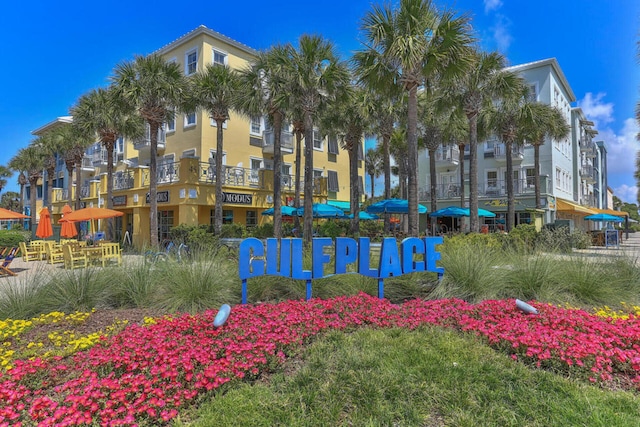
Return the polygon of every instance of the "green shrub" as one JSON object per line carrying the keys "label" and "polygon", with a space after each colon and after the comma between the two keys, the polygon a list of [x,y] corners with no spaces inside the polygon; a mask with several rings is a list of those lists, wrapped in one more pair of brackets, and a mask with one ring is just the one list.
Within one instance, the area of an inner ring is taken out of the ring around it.
{"label": "green shrub", "polygon": [[30,240],[31,234],[29,231],[19,230],[11,229],[13,230],[0,230],[0,247],[18,247],[19,242],[25,242]]}
{"label": "green shrub", "polygon": [[507,235],[506,242],[508,247],[504,249],[514,250],[520,252],[531,252],[535,247],[535,243],[537,239],[537,233],[535,226],[530,224],[520,224],[510,231]]}
{"label": "green shrub", "polygon": [[[270,238],[274,237],[274,224],[269,222],[252,228],[250,234],[253,238],[254,237],[261,239]],[[283,223],[282,232],[283,236],[288,236],[291,234],[285,234],[284,225]]]}
{"label": "green shrub", "polygon": [[349,221],[341,220],[336,220],[330,219],[321,223],[318,228],[319,235],[323,237],[329,237],[334,238],[339,237],[343,235],[347,235],[349,228]]}
{"label": "green shrub", "polygon": [[374,236],[382,234],[383,232],[384,223],[381,221],[360,221],[360,232],[361,236]]}
{"label": "green shrub", "polygon": [[241,238],[246,235],[246,228],[240,224],[233,223],[231,224],[223,224],[219,238]]}

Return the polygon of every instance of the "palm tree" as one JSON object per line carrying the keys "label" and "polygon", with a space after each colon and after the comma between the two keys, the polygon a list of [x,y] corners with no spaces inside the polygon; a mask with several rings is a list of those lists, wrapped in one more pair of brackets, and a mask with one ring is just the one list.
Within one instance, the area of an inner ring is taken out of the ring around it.
{"label": "palm tree", "polygon": [[382,146],[378,146],[367,150],[365,158],[365,172],[369,175],[371,183],[371,198],[375,198],[375,179],[382,175],[384,171],[383,168],[383,163]]}
{"label": "palm tree", "polygon": [[394,10],[389,6],[373,5],[373,10],[365,16],[362,27],[365,34],[367,49],[356,54],[356,62],[366,65],[364,75],[375,76],[379,80],[386,80],[388,84],[399,84],[408,95],[407,136],[409,176],[408,175],[409,235],[418,236],[418,151],[417,128],[418,123],[417,102],[418,88],[424,85],[437,74],[450,78],[463,72],[466,66],[465,59],[468,55],[468,47],[472,41],[468,17],[455,17],[452,12],[446,11],[440,14],[430,0],[401,0],[398,8]]}
{"label": "palm tree", "polygon": [[491,107],[494,99],[508,96],[518,90],[520,80],[515,73],[505,71],[506,61],[502,55],[496,52],[490,53],[476,52],[470,55],[471,67],[456,81],[455,89],[449,95],[452,101],[460,104],[468,121],[469,137],[469,192],[470,232],[479,232],[478,205],[478,168],[477,164],[478,128],[478,123],[480,115],[484,110]]}
{"label": "palm tree", "polygon": [[44,162],[44,168],[46,172],[47,180],[47,193],[46,198],[48,207],[51,211],[52,205],[52,200],[53,180],[55,176],[55,171],[58,157],[65,151],[63,146],[57,137],[55,131],[49,131],[39,136],[38,140],[42,147],[46,152],[46,156]]}
{"label": "palm tree", "polygon": [[171,119],[174,114],[174,108],[182,104],[186,88],[185,79],[179,65],[174,62],[167,62],[159,55],[153,54],[148,56],[137,56],[134,61],[125,62],[118,65],[111,79],[115,86],[119,97],[131,105],[149,126],[150,136],[150,161],[149,168],[150,180],[149,189],[150,211],[150,243],[153,248],[158,246],[157,184],[157,162],[158,132],[163,123]]}
{"label": "palm tree", "polygon": [[0,192],[6,187],[7,183],[7,178],[8,178],[12,176],[12,172],[11,171],[8,167],[1,165],[0,166]]}
{"label": "palm tree", "polygon": [[205,69],[195,74],[190,80],[190,95],[187,101],[188,109],[202,108],[207,111],[211,119],[215,121],[217,126],[215,167],[216,173],[214,223],[214,234],[220,235],[223,221],[222,208],[223,204],[222,177],[222,163],[224,122],[229,119],[231,110],[238,110],[237,106],[240,87],[239,75],[226,65],[208,64]]}
{"label": "palm tree", "polygon": [[273,152],[274,223],[274,236],[279,239],[282,237],[282,217],[281,213],[282,199],[282,183],[281,174],[282,166],[281,135],[286,112],[289,106],[291,96],[288,89],[291,85],[291,77],[288,73],[291,67],[279,65],[288,60],[288,54],[287,49],[281,46],[277,46],[264,53],[260,54],[252,66],[240,72],[240,85],[239,110],[250,116],[260,116],[266,113],[273,128],[274,135]]}
{"label": "palm tree", "polygon": [[64,159],[69,178],[67,183],[68,203],[72,205],[73,185],[74,169],[75,171],[75,181],[76,187],[74,209],[80,209],[81,189],[81,173],[82,163],[86,149],[93,141],[90,137],[81,133],[77,127],[65,123],[49,132],[49,142],[52,150],[58,150],[59,153],[64,153]]}
{"label": "palm tree", "polygon": [[395,173],[399,178],[399,198],[407,198],[407,184],[409,171],[408,152],[406,133],[406,130],[402,128],[398,128],[392,133],[389,146],[390,154],[393,157],[397,173]]}
{"label": "palm tree", "polygon": [[362,150],[362,143],[365,131],[370,125],[372,105],[372,100],[369,92],[359,86],[348,85],[341,89],[332,108],[324,113],[322,119],[322,128],[327,129],[339,138],[342,149],[348,152],[349,158],[350,204],[350,211],[353,215],[350,233],[356,236],[359,232],[360,191],[359,186],[358,164]]}
{"label": "palm tree", "polygon": [[18,172],[18,178],[17,182],[20,187],[20,212],[23,214],[25,202],[24,204],[25,187],[28,182],[27,177],[27,169],[28,167],[25,156],[21,155],[20,151],[13,157],[9,160],[8,166],[10,169]]}
{"label": "palm tree", "polygon": [[299,40],[298,49],[288,44],[289,57],[284,65],[288,63],[291,68],[291,74],[295,76],[295,81],[291,89],[303,114],[305,150],[304,213],[303,236],[307,243],[311,243],[313,215],[312,209],[313,199],[313,142],[314,120],[317,120],[317,114],[335,94],[337,88],[344,85],[348,78],[348,72],[346,66],[339,60],[332,43],[318,36],[302,35]]}
{"label": "palm tree", "polygon": [[535,198],[536,208],[541,209],[540,198],[540,148],[544,143],[547,138],[557,140],[567,137],[572,130],[560,110],[555,107],[540,103],[534,103],[529,106],[531,117],[530,123],[524,123],[529,127],[523,131],[524,139],[534,147],[534,178]]}
{"label": "palm tree", "polygon": [[36,211],[37,189],[38,182],[42,177],[42,172],[46,155],[46,151],[42,148],[41,142],[36,139],[26,147],[20,149],[16,155],[11,161],[11,163],[22,168],[27,171],[27,175],[30,186],[30,214],[31,218],[30,222],[31,230],[33,233],[37,215]]}
{"label": "palm tree", "polygon": [[489,128],[494,131],[505,146],[506,160],[506,171],[507,207],[506,230],[511,231],[515,224],[515,197],[513,177],[513,145],[522,142],[522,133],[533,123],[532,116],[530,109],[531,103],[527,101],[528,94],[528,90],[521,79],[519,96],[512,96],[501,99],[496,106],[488,110],[486,118]]}
{"label": "palm tree", "polygon": [[[107,185],[106,208],[113,209],[113,180],[114,150],[116,142],[119,137],[127,137],[134,138],[142,136],[144,131],[144,124],[141,117],[135,114],[120,97],[118,93],[113,86],[109,88],[93,90],[82,96],[71,110],[73,117],[73,125],[83,134],[90,138],[96,136],[105,148],[107,153]],[[107,240],[114,240],[113,219],[107,220]]]}

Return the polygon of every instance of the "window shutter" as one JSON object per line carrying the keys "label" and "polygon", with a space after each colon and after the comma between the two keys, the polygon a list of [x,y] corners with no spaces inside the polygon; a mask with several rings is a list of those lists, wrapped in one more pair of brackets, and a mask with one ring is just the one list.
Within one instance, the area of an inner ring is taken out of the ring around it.
{"label": "window shutter", "polygon": [[339,190],[338,173],[335,171],[328,171],[328,191],[334,192],[338,192]]}

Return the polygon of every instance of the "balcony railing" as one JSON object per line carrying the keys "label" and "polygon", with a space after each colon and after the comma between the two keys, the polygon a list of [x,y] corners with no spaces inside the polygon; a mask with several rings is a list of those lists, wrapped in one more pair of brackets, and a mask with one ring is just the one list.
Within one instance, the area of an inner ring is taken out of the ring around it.
{"label": "balcony railing", "polygon": [[589,138],[581,138],[579,142],[580,150],[583,153],[589,157],[596,157],[597,153],[597,148],[595,143]]}
{"label": "balcony railing", "polygon": [[[506,181],[500,180],[492,180],[478,183],[478,193],[479,197],[503,197],[507,196]],[[454,199],[459,199],[462,190],[460,185],[451,183],[449,184],[438,184],[436,187],[436,198],[439,200]],[[535,190],[534,181],[532,177],[513,181],[514,193],[515,196],[532,196]],[[430,187],[421,187],[419,190],[419,199],[428,202],[431,197],[431,191]],[[540,189],[542,195],[548,193],[547,182],[547,177],[542,176],[540,180]],[[468,190],[465,196],[468,196]]]}
{"label": "balcony railing", "polygon": [[[245,187],[254,187],[258,185],[259,181],[259,171],[254,169],[222,165],[222,172],[220,175],[223,185],[229,185]],[[200,166],[199,181],[207,183],[215,183],[218,176],[215,164],[204,162],[200,162]]]}
{"label": "balcony railing", "polygon": [[157,181],[160,185],[160,183],[168,183],[179,182],[180,178],[179,174],[180,164],[179,162],[173,162],[171,163],[167,163],[161,164],[157,166]]}
{"label": "balcony railing", "polygon": [[[495,160],[500,161],[506,161],[506,145],[500,143],[494,145],[494,156]],[[513,144],[511,150],[511,156],[513,160],[519,161],[524,159],[524,147],[521,145]]]}
{"label": "balcony railing", "polygon": [[459,150],[458,146],[452,145],[439,147],[435,152],[436,163],[442,165],[457,165],[459,162]]}
{"label": "balcony railing", "polygon": [[113,191],[130,189],[134,187],[134,170],[127,170],[125,171],[116,173],[113,177]]}
{"label": "balcony railing", "polygon": [[[134,140],[134,149],[139,150],[151,147],[150,146],[150,129],[147,125],[144,137]],[[164,150],[166,142],[166,136],[164,128],[160,127],[158,130],[158,149]]]}
{"label": "balcony railing", "polygon": [[594,183],[596,180],[594,167],[592,165],[584,164],[582,164],[580,170],[580,177],[585,181],[589,183]]}
{"label": "balcony railing", "polygon": [[86,155],[82,157],[81,168],[84,170],[89,170],[93,171],[95,168],[91,157],[90,157]]}
{"label": "balcony railing", "polygon": [[[288,154],[293,153],[294,146],[293,141],[293,134],[290,132],[282,131],[280,140],[281,144],[281,149],[284,154]],[[263,153],[268,154],[273,154],[274,138],[274,134],[273,130],[268,130],[263,132],[263,143],[262,147]]]}
{"label": "balcony railing", "polygon": [[89,197],[90,193],[90,187],[88,186],[82,186],[80,189],[80,196],[81,198],[85,198]]}

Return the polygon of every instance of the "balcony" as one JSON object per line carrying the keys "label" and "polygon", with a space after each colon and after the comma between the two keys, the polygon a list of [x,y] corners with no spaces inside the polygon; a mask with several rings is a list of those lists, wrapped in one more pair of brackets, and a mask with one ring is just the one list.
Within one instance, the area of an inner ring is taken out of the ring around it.
{"label": "balcony", "polygon": [[[501,162],[506,162],[506,145],[501,143],[494,145],[494,160]],[[519,162],[524,159],[524,148],[522,145],[514,144],[513,143],[511,151],[511,157],[513,161]]]}
{"label": "balcony", "polygon": [[596,157],[597,153],[597,148],[595,143],[589,138],[581,138],[579,142],[580,150],[580,152],[585,154],[588,157],[592,158]]}
{"label": "balcony", "polygon": [[455,166],[459,164],[459,150],[458,146],[452,145],[439,147],[435,152],[436,167],[443,166],[447,167],[450,166]]}
{"label": "balcony", "polygon": [[95,168],[91,157],[86,155],[82,157],[81,167],[82,171],[86,171],[91,172],[95,171]]}
{"label": "balcony", "polygon": [[[144,157],[144,154],[148,155],[148,152],[150,148],[150,129],[147,124],[145,134],[144,136],[133,141],[134,149],[144,153],[139,154]],[[166,136],[164,128],[161,126],[158,130],[158,152],[164,152],[166,145]]]}
{"label": "balcony", "polygon": [[114,191],[130,189],[134,187],[134,170],[127,170],[122,172],[116,172],[113,177],[113,189]]}
{"label": "balcony", "polygon": [[590,184],[592,184],[596,182],[595,171],[593,166],[588,164],[583,164],[580,168],[580,175],[581,179]]}
{"label": "balcony", "polygon": [[[294,149],[293,138],[293,134],[290,132],[281,131],[281,150],[282,154],[292,154]],[[263,141],[262,150],[263,154],[273,154],[274,148],[274,132],[271,130],[267,130],[263,132]]]}
{"label": "balcony", "polygon": [[180,173],[179,175],[180,167],[180,162],[174,162],[170,163],[159,164],[157,167],[157,180],[158,184],[163,184],[179,182],[180,180]]}

